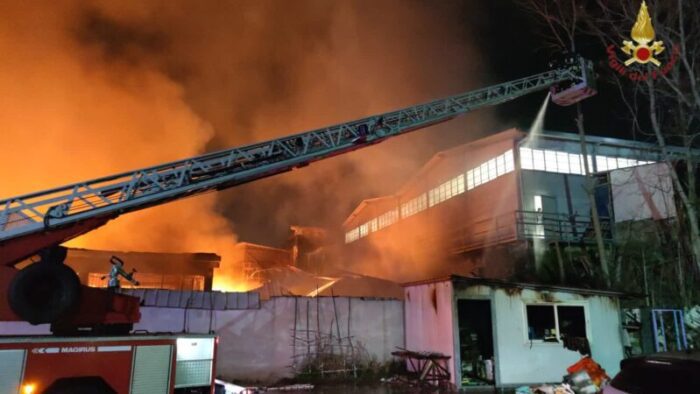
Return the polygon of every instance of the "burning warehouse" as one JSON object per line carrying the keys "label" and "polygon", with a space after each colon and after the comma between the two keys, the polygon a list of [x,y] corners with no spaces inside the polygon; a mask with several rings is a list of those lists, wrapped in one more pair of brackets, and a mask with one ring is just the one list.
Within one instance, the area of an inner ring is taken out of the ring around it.
{"label": "burning warehouse", "polygon": [[[520,130],[511,129],[437,154],[416,173],[412,179],[394,195],[364,200],[345,221],[345,253],[355,261],[359,270],[397,281],[410,281],[450,274],[507,279],[542,270],[543,253],[558,249],[564,253],[594,243],[594,235],[590,201],[585,193],[583,159],[578,135],[548,132],[530,137]],[[595,203],[602,225],[604,242],[611,244],[622,224],[650,219],[661,220],[676,216],[667,168],[660,161],[659,151],[654,145],[609,138],[587,137],[588,165],[596,178]],[[552,279],[559,283],[565,282],[568,271],[559,265]],[[681,150],[670,147],[671,151],[681,155]]]}
{"label": "burning warehouse", "polygon": [[92,287],[107,287],[110,268],[110,261],[113,255],[124,262],[124,269],[128,271],[135,270],[134,275],[138,281],[138,285],[126,281],[122,281],[122,286],[128,288],[134,287],[176,290],[194,290],[198,291],[211,290],[215,271],[219,266],[221,259],[218,255],[211,253],[166,253],[144,252],[123,252],[72,248],[68,250],[66,264],[75,270],[83,284]]}

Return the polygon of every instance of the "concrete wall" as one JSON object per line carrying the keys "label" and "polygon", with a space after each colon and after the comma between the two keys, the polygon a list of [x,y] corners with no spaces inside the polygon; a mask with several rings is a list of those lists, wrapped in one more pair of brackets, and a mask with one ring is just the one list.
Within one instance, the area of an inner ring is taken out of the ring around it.
{"label": "concrete wall", "polygon": [[[336,344],[340,333],[342,347],[347,350],[351,342],[355,351],[381,362],[391,361],[391,351],[404,346],[403,315],[403,302],[399,300],[369,299],[341,297],[322,297],[314,298],[292,297],[276,297],[262,303],[260,309],[232,310],[212,310],[153,307],[141,307],[142,320],[134,329],[155,332],[171,332],[206,333],[212,330],[220,336],[217,359],[217,375],[229,379],[269,382],[294,375],[293,365],[295,358],[300,364],[309,349],[313,355],[316,349],[299,340],[294,340],[295,325],[298,338],[304,338],[308,328],[311,339],[320,330],[327,341],[332,334],[331,343]],[[48,334],[48,325],[32,326],[26,323],[2,322],[0,326],[0,335]],[[335,351],[339,351],[341,346],[336,345]]]}
{"label": "concrete wall", "polygon": [[142,322],[134,328],[152,331],[164,331],[171,330],[198,333],[208,332],[210,327],[220,336],[219,351],[217,359],[217,374],[227,379],[256,380],[269,382],[294,375],[293,363],[301,364],[308,350],[313,355],[316,350],[314,344],[307,346],[305,340],[308,325],[309,336],[313,338],[319,330],[326,338],[332,337],[328,342],[335,344],[340,333],[340,342],[334,351],[340,351],[340,344],[347,351],[351,342],[355,351],[366,351],[365,355],[382,362],[390,361],[390,353],[398,346],[404,346],[403,323],[403,306],[400,300],[380,300],[340,297],[333,298],[329,297],[308,298],[296,297],[276,297],[262,303],[261,309],[220,311],[190,310],[163,308],[142,308]]}
{"label": "concrete wall", "polygon": [[586,315],[586,328],[593,358],[613,377],[619,370],[619,363],[623,356],[619,307],[617,299],[600,296],[587,296],[573,293],[552,291],[544,292],[526,289],[511,295],[504,289],[492,288],[485,286],[475,286],[456,290],[456,299],[463,298],[491,299],[494,332],[495,370],[497,385],[502,386],[547,382],[559,382],[566,373],[566,368],[581,359],[581,355],[577,352],[566,349],[559,343],[530,342],[527,335],[526,304],[567,304],[584,306]]}
{"label": "concrete wall", "polygon": [[456,320],[452,302],[453,294],[451,282],[447,281],[407,287],[405,293],[405,323],[406,349],[414,351],[421,351],[438,352],[450,356],[449,368],[454,384],[455,370],[453,360],[455,360],[455,345],[456,341],[454,327]]}

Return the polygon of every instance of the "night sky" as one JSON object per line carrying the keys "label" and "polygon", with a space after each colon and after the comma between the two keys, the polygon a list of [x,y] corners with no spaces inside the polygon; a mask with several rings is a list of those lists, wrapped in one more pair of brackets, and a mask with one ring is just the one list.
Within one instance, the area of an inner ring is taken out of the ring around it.
{"label": "night sky", "polygon": [[[499,80],[515,79],[526,74],[538,73],[545,69],[548,59],[555,55],[550,48],[542,44],[541,37],[549,31],[533,16],[522,10],[514,1],[506,0],[480,2],[483,18],[475,18],[471,20],[486,39],[481,41],[481,49]],[[622,138],[632,138],[624,106],[620,104],[619,89],[607,79],[611,72],[607,65],[607,59],[605,49],[598,41],[581,37],[577,43],[579,53],[595,63],[597,72],[601,77],[598,81],[598,95],[582,102],[586,132],[590,134]],[[500,106],[496,110],[501,117],[512,121],[521,127],[527,127],[532,120],[532,116],[542,104],[542,94],[533,94]],[[576,132],[574,118],[576,114],[575,107],[561,107],[553,105],[548,107],[545,128],[551,130]]]}

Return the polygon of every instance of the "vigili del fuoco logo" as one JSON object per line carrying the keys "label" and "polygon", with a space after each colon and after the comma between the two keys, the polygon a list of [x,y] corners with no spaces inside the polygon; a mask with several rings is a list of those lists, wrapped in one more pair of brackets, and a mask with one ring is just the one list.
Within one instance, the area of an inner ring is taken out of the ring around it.
{"label": "vigili del fuoco logo", "polygon": [[[674,44],[670,53],[670,57],[664,64],[663,57],[668,54],[662,40],[655,40],[655,33],[646,3],[643,0],[636,21],[631,30],[631,40],[623,40],[623,45],[619,48],[628,58],[621,62],[617,55],[617,46],[613,44],[609,45],[607,49],[609,66],[615,70],[619,75],[624,76],[634,81],[644,81],[650,78],[655,79],[667,74],[673,68],[677,61],[680,53],[680,48]],[[634,67],[630,67],[636,65],[646,65],[649,64],[653,65],[653,69]]]}

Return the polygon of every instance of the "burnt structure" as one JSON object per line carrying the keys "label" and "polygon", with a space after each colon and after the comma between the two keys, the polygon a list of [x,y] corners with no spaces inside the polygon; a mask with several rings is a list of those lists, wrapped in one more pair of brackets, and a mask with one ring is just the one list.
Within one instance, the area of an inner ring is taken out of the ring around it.
{"label": "burnt structure", "polygon": [[[436,154],[396,194],[364,200],[344,221],[345,253],[379,276],[398,281],[416,280],[437,275],[455,274],[508,279],[533,260],[538,248],[593,244],[594,238],[590,200],[586,192],[584,160],[578,135],[558,132],[542,132],[532,136],[515,128]],[[624,140],[589,136],[586,139],[589,170],[595,179],[594,195],[606,242],[614,242],[616,222],[647,219],[662,219],[675,216],[671,191],[658,186],[669,180],[656,145]],[[639,203],[635,212],[643,213],[638,217],[630,217],[628,212],[616,215],[616,208]],[[684,155],[681,149],[669,147],[671,154]]]}
{"label": "burnt structure", "polygon": [[213,253],[166,253],[144,252],[128,252],[82,249],[71,248],[68,253],[65,263],[75,270],[79,277],[82,284],[92,287],[108,287],[108,274],[111,268],[110,259],[114,255],[124,261],[125,269],[129,271],[136,269],[135,277],[140,285],[135,286],[125,281],[122,287],[131,288],[151,288],[173,290],[211,290],[214,272],[219,266],[221,257]]}

